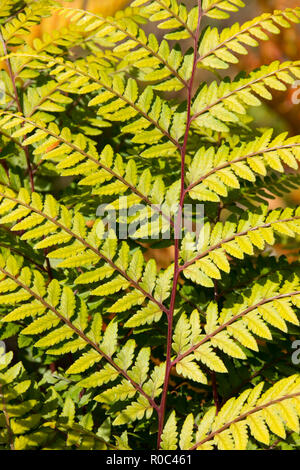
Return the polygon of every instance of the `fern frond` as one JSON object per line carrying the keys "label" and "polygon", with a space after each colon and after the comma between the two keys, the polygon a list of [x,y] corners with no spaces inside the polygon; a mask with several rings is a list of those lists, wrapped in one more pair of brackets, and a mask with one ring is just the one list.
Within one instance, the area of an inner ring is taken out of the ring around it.
{"label": "fern frond", "polygon": [[[273,139],[271,131],[267,131],[261,136],[248,143],[248,142],[235,147],[231,150],[229,146],[225,144],[219,147],[216,152],[211,146],[208,153],[204,147],[199,149],[191,163],[187,178],[189,184],[187,190],[190,191],[190,197],[201,200],[201,195],[212,198],[210,200],[217,200],[221,194],[219,187],[223,189],[222,196],[226,194],[226,187],[235,189],[240,187],[239,178],[254,182],[256,174],[263,176],[267,174],[267,167],[279,172],[284,173],[284,164],[293,169],[297,169],[300,156],[299,149],[300,143],[299,136],[287,138],[285,133],[280,134]],[[204,161],[203,157],[204,153],[206,157]]]}
{"label": "fern frond", "polygon": [[25,79],[38,77],[39,73],[33,66],[33,62],[31,57],[25,54],[31,54],[35,56],[42,54],[55,54],[56,56],[69,55],[69,50],[80,42],[82,37],[80,30],[76,25],[70,24],[62,29],[44,33],[41,37],[33,39],[32,44],[24,44],[20,45],[20,48],[25,55],[19,55],[16,61],[14,73],[16,77]]}
{"label": "fern frond", "polygon": [[[47,348],[70,339],[74,339],[74,335],[78,336],[81,340],[78,345],[80,350],[84,344],[88,349],[69,369],[70,374],[85,371],[103,358],[109,363],[102,372],[92,374],[89,378],[84,380],[84,386],[96,386],[101,376],[101,384],[111,380],[116,380],[121,373],[131,384],[150,403],[151,407],[156,407],[155,402],[144,392],[142,385],[145,379],[138,379],[139,374],[145,374],[145,359],[142,349],[137,358],[137,361],[132,371],[128,373],[119,366],[129,367],[130,363],[124,357],[125,352],[121,350],[115,360],[111,358],[117,350],[117,323],[113,320],[108,326],[102,338],[101,331],[102,320],[99,315],[95,317],[89,330],[85,315],[86,309],[81,305],[76,313],[76,298],[71,290],[67,287],[63,288],[62,293],[58,282],[54,280],[48,285],[48,295],[45,299],[45,285],[42,281],[39,272],[33,272],[35,281],[31,280],[31,271],[26,267],[16,271],[17,261],[10,255],[6,260],[2,256],[0,271],[6,277],[3,281],[6,285],[5,289],[11,290],[13,294],[4,294],[0,296],[3,303],[16,304],[34,299],[33,304],[24,304],[11,312],[1,321],[14,321],[25,316],[23,311],[28,307],[26,314],[34,317],[38,314],[42,314],[45,309],[48,313],[41,317],[37,318],[23,330],[23,334],[32,335],[40,332],[40,328],[36,329],[36,325],[44,321],[43,331],[51,330],[34,344],[39,348]],[[41,306],[40,310],[31,308],[37,304]],[[12,286],[7,286],[7,279],[12,280]],[[53,315],[58,320],[53,322]]]}
{"label": "fern frond", "polygon": [[[175,117],[166,100],[154,95],[153,89],[150,85],[140,94],[137,83],[133,78],[125,79],[117,73],[113,79],[109,76],[106,61],[103,66],[103,54],[98,58],[89,56],[88,63],[79,60],[75,62],[65,61],[61,57],[53,58],[43,54],[37,55],[26,53],[13,53],[6,57],[24,57],[41,63],[41,70],[46,66],[53,69],[51,73],[57,81],[69,79],[67,84],[60,86],[60,90],[69,93],[84,94],[88,92],[106,90],[106,93],[99,94],[89,102],[89,106],[101,105],[98,109],[98,114],[109,121],[125,121],[134,119],[130,126],[125,125],[123,132],[134,134],[138,131],[141,135],[152,124],[157,130],[156,142],[164,137],[168,137],[168,142],[157,146],[157,151],[153,157],[159,155],[159,149],[164,150],[164,155],[174,155],[179,145],[178,140],[182,135],[178,137],[176,133],[177,129],[172,130],[171,124]],[[145,150],[142,155],[147,158],[152,156],[153,150],[150,156]],[[36,62],[33,67],[37,68]]]}
{"label": "fern frond", "polygon": [[295,375],[286,379],[282,379],[276,383],[263,394],[261,392],[264,384],[260,383],[254,389],[245,391],[240,397],[231,400],[225,404],[215,419],[211,419],[214,415],[210,412],[210,420],[209,425],[202,429],[200,424],[196,439],[196,443],[190,448],[197,449],[204,449],[214,445],[221,450],[225,450],[234,449],[245,450],[250,436],[256,440],[266,445],[269,445],[270,432],[275,434],[280,437],[285,437],[285,428],[291,429],[292,431],[299,432],[299,425],[298,421],[299,413],[299,376]]}
{"label": "fern frond", "polygon": [[224,69],[228,68],[230,64],[239,62],[235,54],[248,54],[246,46],[258,47],[258,40],[264,41],[270,39],[266,33],[280,34],[280,27],[285,28],[289,28],[291,23],[298,23],[300,16],[300,9],[288,9],[281,11],[277,10],[272,14],[266,13],[256,18],[241,25],[237,23],[230,27],[224,28],[220,35],[217,28],[212,28],[208,27],[204,33],[199,48],[199,57],[198,62],[199,66],[210,67],[214,69]]}
{"label": "fern frond", "polygon": [[34,25],[40,23],[42,17],[50,16],[51,8],[54,4],[54,2],[47,0],[37,3],[33,3],[28,7],[26,8],[16,16],[2,26],[1,31],[4,41],[8,44],[15,46],[21,44],[23,42],[21,37],[30,32],[30,28]]}
{"label": "fern frond", "polygon": [[[190,242],[190,250],[186,253],[182,252],[184,263],[179,269],[184,273],[185,277],[207,287],[213,287],[213,283],[211,279],[220,279],[221,275],[220,270],[229,273],[230,271],[230,265],[228,261],[228,256],[239,259],[243,259],[245,254],[252,255],[255,247],[262,251],[266,244],[274,245],[275,241],[275,235],[286,235],[290,237],[295,237],[299,232],[299,209],[294,210],[287,208],[283,210],[273,210],[268,213],[267,206],[262,206],[260,210],[246,216],[242,216],[239,221],[235,221],[235,217],[230,217],[225,223],[217,222],[211,231],[208,221],[204,226],[198,238],[198,246]],[[198,254],[195,253],[197,248],[202,251]]]}
{"label": "fern frond", "polygon": [[[67,8],[63,9],[59,8],[58,13],[66,16],[83,28],[91,36],[88,40],[102,43],[107,45],[107,41],[113,47],[112,52],[116,54],[116,58],[121,61],[116,69],[121,70],[133,66],[139,69],[139,79],[147,82],[162,79],[161,83],[154,86],[155,90],[179,90],[187,85],[186,67],[183,63],[183,56],[180,50],[176,50],[170,51],[167,40],[159,44],[154,34],[146,35],[144,31],[135,20],[135,9],[132,10],[133,15],[128,14],[129,8],[114,18],[103,18],[94,13],[82,10]],[[166,79],[167,83],[163,84]]]}
{"label": "fern frond", "polygon": [[15,7],[15,0],[6,0],[4,4],[4,2],[1,3],[1,10],[0,15],[1,23],[3,23],[6,19],[10,17]]}
{"label": "fern frond", "polygon": [[261,98],[269,100],[273,97],[268,89],[285,91],[287,88],[285,83],[289,84],[299,77],[299,62],[287,62],[281,63],[277,61],[263,67],[253,72],[246,78],[242,78],[232,82],[223,81],[219,86],[216,82],[212,82],[212,84],[203,86],[197,95],[192,105],[193,117],[193,127],[200,128],[206,127],[215,131],[225,132],[229,131],[228,123],[236,123],[240,121],[240,117],[246,113],[246,108],[250,106],[257,106],[261,105]]}
{"label": "fern frond", "polygon": [[[27,375],[21,362],[11,365],[13,354],[11,352],[1,355],[0,370],[0,407],[1,413],[0,426],[1,446],[6,445],[12,450],[16,450],[33,449],[45,444],[54,437],[53,431],[44,427],[45,421],[43,414],[47,414],[47,404],[43,405],[43,401],[40,393],[33,381]],[[31,397],[35,386],[35,398]],[[48,406],[48,412],[52,409]],[[54,406],[58,406],[55,402]]]}
{"label": "fern frond", "polygon": [[252,333],[268,340],[272,340],[272,335],[267,324],[280,330],[286,332],[287,328],[286,321],[299,326],[299,321],[293,309],[299,306],[299,279],[296,275],[286,280],[274,275],[264,283],[256,283],[252,288],[236,298],[229,298],[227,303],[219,314],[217,303],[209,303],[206,313],[206,322],[204,326],[205,333],[198,328],[198,333],[191,335],[191,331],[195,333],[195,316],[197,320],[197,325],[200,325],[199,313],[195,310],[189,320],[183,315],[178,321],[175,331],[173,350],[178,354],[171,363],[176,366],[184,359],[188,357],[190,361],[195,359],[202,362],[215,372],[226,372],[226,367],[213,351],[213,348],[218,348],[231,357],[242,359],[246,359],[244,352],[235,341],[237,340],[243,347],[257,351],[258,349],[257,342]]}
{"label": "fern frond", "polygon": [[[131,263],[128,268],[122,268],[119,260],[113,261],[117,247],[117,241],[115,237],[109,238],[104,242],[101,250],[98,249],[103,241],[102,237],[104,233],[104,227],[101,221],[95,224],[88,236],[83,216],[76,214],[72,223],[72,214],[63,206],[57,203],[53,197],[46,197],[44,204],[39,195],[34,193],[31,198],[27,190],[21,190],[18,198],[11,190],[0,193],[0,197],[5,198],[0,207],[1,214],[10,211],[9,215],[2,217],[2,223],[10,223],[18,221],[22,217],[26,218],[22,221],[17,222],[13,227],[14,231],[25,230],[21,238],[25,240],[40,239],[49,235],[40,242],[36,243],[36,248],[52,247],[53,245],[69,243],[73,238],[73,244],[55,250],[48,254],[49,258],[63,259],[70,258],[67,263],[62,260],[61,267],[72,266],[70,267],[80,266],[84,263],[89,264],[98,262],[102,260],[122,276],[114,279],[112,288],[104,284],[93,291],[93,295],[106,295],[127,287],[131,285],[158,306],[162,311],[167,312],[167,308],[147,291],[139,281],[139,276],[135,260],[139,259],[140,271],[143,264],[143,258],[140,250],[131,257]],[[140,302],[140,297],[134,300]],[[16,206],[20,206],[12,211],[11,211]],[[118,254],[121,256],[122,251]]]}
{"label": "fern frond", "polygon": [[[48,160],[58,162],[57,169],[63,176],[84,175],[80,182],[81,186],[91,186],[93,194],[100,195],[117,195],[124,194],[129,188],[132,193],[126,200],[128,207],[143,201],[153,209],[147,216],[151,217],[153,211],[160,214],[167,230],[170,222],[173,226],[169,207],[173,204],[175,200],[168,202],[168,195],[159,177],[153,178],[149,170],[145,170],[140,176],[140,184],[136,184],[138,172],[135,162],[130,159],[127,164],[120,155],[114,157],[112,147],[106,146],[100,155],[91,141],[87,139],[81,134],[73,137],[68,127],[61,130],[52,122],[48,127],[31,119],[11,113],[5,112],[5,117],[1,120],[3,131],[7,130],[11,131],[17,128],[9,138],[14,139],[26,135],[26,139],[23,141],[23,145],[35,145],[34,153],[38,159]],[[163,202],[166,198],[165,210],[160,209],[159,205]],[[49,96],[49,84],[46,88],[46,101]],[[111,202],[110,207],[118,208],[119,200],[115,205]],[[36,92],[36,97],[40,102],[44,100]],[[55,98],[61,103],[60,94]],[[36,131],[28,137],[27,136],[32,130]],[[54,90],[50,86],[50,93]],[[35,101],[31,101],[30,108]],[[114,177],[117,181],[111,182]],[[110,183],[104,186],[105,181]],[[57,105],[50,103],[51,107]],[[52,94],[49,99],[54,99]],[[68,102],[68,99],[62,101]]]}
{"label": "fern frond", "polygon": [[[253,438],[259,442],[268,445],[270,441],[270,432],[284,439],[286,435],[285,428],[290,429],[295,432],[299,432],[299,375],[294,375],[278,382],[261,395],[264,383],[258,384],[255,388],[246,390],[237,398],[233,398],[226,402],[217,415],[215,407],[208,410],[194,431],[194,415],[189,415],[182,428],[180,435],[180,449],[185,450],[212,450],[216,448],[220,450],[246,450],[249,440]],[[164,450],[176,450],[178,443],[175,411],[173,412],[165,426],[163,434]]]}
{"label": "fern frond", "polygon": [[198,17],[198,8],[195,7],[188,11],[184,3],[178,3],[177,0],[157,0],[149,2],[149,0],[136,0],[131,3],[131,7],[141,7],[141,14],[146,17],[152,22],[156,22],[159,29],[165,29],[173,31],[163,35],[167,39],[175,39],[173,40],[186,39],[195,36],[195,32],[197,27]]}
{"label": "fern frond", "polygon": [[207,16],[207,17],[219,20],[220,19],[226,19],[230,16],[231,12],[236,12],[240,8],[244,7],[245,3],[241,0],[231,0],[227,1],[219,0],[203,0],[202,3],[203,15]]}

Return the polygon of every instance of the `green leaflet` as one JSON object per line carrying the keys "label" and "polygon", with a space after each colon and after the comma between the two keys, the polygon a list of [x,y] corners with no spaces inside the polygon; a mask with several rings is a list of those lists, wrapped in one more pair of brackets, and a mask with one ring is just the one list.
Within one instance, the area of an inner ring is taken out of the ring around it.
{"label": "green leaflet", "polygon": [[175,412],[173,411],[167,421],[164,430],[162,434],[162,439],[161,448],[165,450],[176,450],[177,446],[176,444],[177,438],[177,430]]}
{"label": "green leaflet", "polygon": [[[263,251],[266,243],[273,245],[275,241],[275,234],[285,234],[293,237],[299,231],[298,208],[294,213],[288,209],[284,211],[277,210],[267,213],[264,206],[257,213],[249,214],[235,222],[233,217],[224,224],[218,221],[210,235],[203,230],[200,234],[197,243],[190,243],[190,253],[189,258],[184,265],[184,273],[186,277],[206,287],[213,287],[212,279],[220,279],[221,275],[221,271],[229,272],[230,266],[227,257],[229,255],[234,258],[243,259],[245,254],[252,255],[255,247]],[[197,247],[201,253],[197,253]],[[258,226],[253,226],[254,222]],[[282,216],[287,218],[281,219]]]}

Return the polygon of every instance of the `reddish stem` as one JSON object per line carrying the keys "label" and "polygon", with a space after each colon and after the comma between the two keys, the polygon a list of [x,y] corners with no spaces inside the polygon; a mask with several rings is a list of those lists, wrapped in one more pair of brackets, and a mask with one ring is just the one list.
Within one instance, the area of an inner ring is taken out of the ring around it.
{"label": "reddish stem", "polygon": [[187,120],[183,143],[181,147],[181,188],[179,208],[174,228],[175,248],[174,270],[174,274],[170,305],[168,313],[167,351],[166,354],[166,367],[164,384],[161,402],[158,411],[158,432],[157,447],[160,448],[161,441],[161,437],[163,430],[165,415],[167,398],[169,379],[172,366],[171,356],[172,352],[172,342],[173,322],[175,303],[176,299],[177,285],[180,272],[179,259],[179,240],[181,231],[182,215],[184,200],[186,193],[184,178],[185,180],[185,161],[189,132],[192,120],[191,112],[191,108],[193,93],[193,86],[197,63],[198,43],[200,35],[200,26],[202,14],[201,0],[198,0],[198,22],[196,32],[194,36],[194,56],[192,72],[187,89]]}

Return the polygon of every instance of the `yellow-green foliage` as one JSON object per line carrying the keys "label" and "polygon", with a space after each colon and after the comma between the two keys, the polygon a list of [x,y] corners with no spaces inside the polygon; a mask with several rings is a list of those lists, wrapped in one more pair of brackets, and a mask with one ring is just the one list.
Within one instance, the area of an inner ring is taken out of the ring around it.
{"label": "yellow-green foliage", "polygon": [[[156,449],[263,449],[284,442],[287,449],[299,448],[300,379],[292,359],[292,341],[299,332],[300,284],[300,264],[276,255],[276,244],[298,243],[300,232],[300,209],[294,206],[270,210],[267,200],[300,184],[296,172],[300,158],[300,137],[256,127],[249,111],[272,98],[272,91],[284,91],[300,78],[300,61],[267,64],[252,72],[232,79],[218,75],[259,43],[300,21],[300,8],[265,13],[246,23],[223,27],[221,21],[244,6],[242,0],[197,0],[190,8],[176,0],[136,0],[114,17],[103,18],[87,11],[64,7],[51,0],[0,2],[1,78],[3,93],[0,109],[0,324],[0,349],[12,336],[18,346],[0,354],[0,449]],[[32,27],[54,13],[69,18],[68,26],[31,42],[27,40]],[[184,232],[179,217],[185,203],[193,204],[192,220],[196,222],[195,204],[204,205],[200,233]],[[149,256],[148,248],[168,249],[174,257],[161,267],[161,259]],[[118,229],[127,222],[135,227],[126,237],[120,236]],[[116,228],[108,216],[116,214]],[[101,204],[106,216],[97,212]],[[202,81],[203,69],[208,80]]]}

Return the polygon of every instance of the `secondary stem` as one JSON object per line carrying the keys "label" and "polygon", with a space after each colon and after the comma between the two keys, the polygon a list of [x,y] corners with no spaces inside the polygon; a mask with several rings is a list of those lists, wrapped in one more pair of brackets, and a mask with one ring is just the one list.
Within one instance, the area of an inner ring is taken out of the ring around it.
{"label": "secondary stem", "polygon": [[[11,63],[9,58],[7,58],[6,61],[8,71],[11,81],[13,89],[14,95],[14,99],[19,113],[23,114],[23,112],[22,107],[20,102],[16,85],[16,82],[14,73],[12,69]],[[34,192],[35,189],[34,184],[33,173],[30,160],[29,150],[27,146],[23,147],[25,154],[26,160],[31,187],[31,191]],[[0,33],[0,39],[2,44],[4,55],[7,57],[8,53],[5,41],[2,35],[2,33]],[[27,138],[26,137],[25,135],[23,139]]]}
{"label": "secondary stem", "polygon": [[[23,111],[22,108],[17,89],[15,75],[12,68],[11,63],[9,58],[7,58],[6,61],[7,66],[13,89],[15,101],[17,108],[19,113],[23,115]],[[34,176],[33,170],[31,164],[29,150],[28,146],[24,146],[22,145],[25,155],[28,172],[30,183],[31,191],[33,192],[35,191]],[[44,252],[46,263],[46,267],[50,281],[53,277],[50,262],[47,256],[47,251],[45,248]],[[3,49],[4,55],[8,55],[8,53],[5,41],[1,32],[0,37]],[[23,140],[26,139],[26,134],[23,138]]]}

